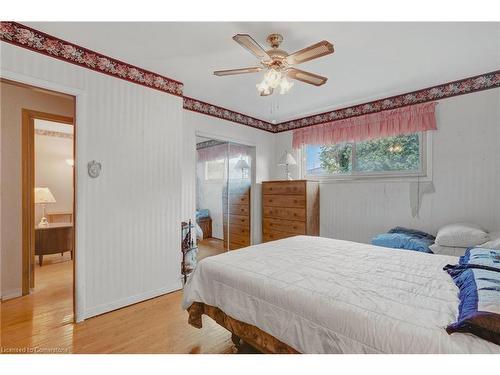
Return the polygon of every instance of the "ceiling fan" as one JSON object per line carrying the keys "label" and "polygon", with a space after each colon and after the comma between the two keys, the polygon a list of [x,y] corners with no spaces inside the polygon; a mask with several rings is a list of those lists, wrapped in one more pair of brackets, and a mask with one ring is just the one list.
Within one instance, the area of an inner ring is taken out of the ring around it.
{"label": "ceiling fan", "polygon": [[271,95],[275,89],[279,88],[280,94],[285,94],[292,88],[293,82],[288,81],[286,77],[317,86],[323,85],[328,79],[325,77],[295,68],[294,66],[310,60],[334,53],[334,46],[329,42],[324,40],[305,48],[291,54],[279,48],[283,40],[282,35],[274,33],[268,36],[266,40],[272,48],[268,50],[264,50],[250,35],[244,34],[237,34],[232,38],[260,60],[260,66],[236,69],[214,71],[214,75],[219,76],[253,73],[262,71],[266,71],[263,81],[256,85],[260,95],[265,96]]}

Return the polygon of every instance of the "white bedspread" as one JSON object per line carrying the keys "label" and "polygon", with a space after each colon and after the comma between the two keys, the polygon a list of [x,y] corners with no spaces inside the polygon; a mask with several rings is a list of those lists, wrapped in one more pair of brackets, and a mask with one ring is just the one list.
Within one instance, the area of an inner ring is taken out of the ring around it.
{"label": "white bedspread", "polygon": [[187,308],[196,301],[218,307],[231,317],[256,326],[302,353],[500,353],[499,346],[469,334],[457,333],[448,336],[444,328],[455,319],[458,313],[458,289],[448,274],[442,269],[445,264],[458,262],[455,257],[389,249],[363,244],[317,237],[297,236],[203,259],[185,286],[183,307]]}

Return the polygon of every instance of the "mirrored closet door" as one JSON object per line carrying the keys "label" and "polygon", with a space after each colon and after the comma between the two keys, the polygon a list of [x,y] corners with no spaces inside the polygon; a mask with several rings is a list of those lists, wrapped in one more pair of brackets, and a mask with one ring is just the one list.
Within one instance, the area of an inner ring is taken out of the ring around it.
{"label": "mirrored closet door", "polygon": [[230,250],[234,250],[251,245],[251,201],[254,147],[235,143],[202,137],[197,137],[196,200],[196,212],[199,253],[199,259]]}

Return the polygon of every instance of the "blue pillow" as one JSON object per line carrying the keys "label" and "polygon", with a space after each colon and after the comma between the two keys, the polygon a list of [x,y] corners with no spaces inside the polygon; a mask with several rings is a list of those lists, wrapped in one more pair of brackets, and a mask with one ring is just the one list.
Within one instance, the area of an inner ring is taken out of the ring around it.
{"label": "blue pillow", "polygon": [[460,290],[459,297],[460,301],[458,318],[456,322],[449,325],[445,330],[450,334],[457,332],[464,332],[471,333],[477,336],[494,343],[500,345],[500,272],[479,268],[464,268],[459,265],[455,267],[448,266],[446,270],[452,276],[453,280]]}
{"label": "blue pillow", "polygon": [[417,238],[411,235],[403,233],[385,233],[375,236],[372,240],[373,245],[391,248],[411,250],[428,253],[432,253],[429,247],[434,241],[429,239],[423,238]]}
{"label": "blue pillow", "polygon": [[418,230],[409,228],[401,227],[398,226],[389,230],[388,233],[402,233],[410,235],[413,237],[420,238],[425,238],[430,240],[435,241],[435,237],[425,232]]}

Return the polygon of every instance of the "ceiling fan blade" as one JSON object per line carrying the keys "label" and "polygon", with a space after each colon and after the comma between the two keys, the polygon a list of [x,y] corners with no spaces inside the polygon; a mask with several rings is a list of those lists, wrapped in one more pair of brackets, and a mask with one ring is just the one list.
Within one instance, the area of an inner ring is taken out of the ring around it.
{"label": "ceiling fan blade", "polygon": [[214,75],[219,76],[234,75],[238,74],[253,73],[258,72],[262,70],[262,67],[249,67],[247,68],[234,69],[226,70],[222,70],[214,71]]}
{"label": "ceiling fan blade", "polygon": [[315,74],[297,69],[293,68],[289,68],[287,72],[287,76],[293,79],[317,86],[321,86],[322,85],[326,82],[328,78]]}
{"label": "ceiling fan blade", "polygon": [[250,52],[255,56],[261,60],[267,61],[272,59],[270,57],[267,53],[250,35],[244,34],[238,34],[233,37],[233,41],[234,40]]}
{"label": "ceiling fan blade", "polygon": [[298,64],[333,53],[334,49],[333,45],[327,41],[322,41],[315,44],[293,53],[286,57],[286,62],[290,65]]}

